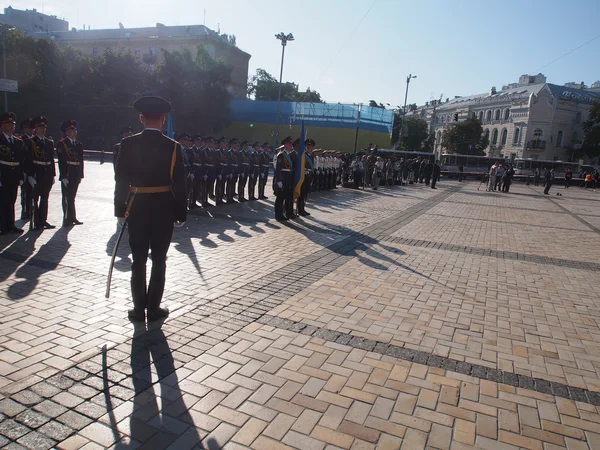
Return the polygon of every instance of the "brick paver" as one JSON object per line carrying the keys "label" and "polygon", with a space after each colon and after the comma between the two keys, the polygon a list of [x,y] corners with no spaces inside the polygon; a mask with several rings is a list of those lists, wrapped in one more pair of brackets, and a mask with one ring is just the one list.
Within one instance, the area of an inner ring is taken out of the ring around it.
{"label": "brick paver", "polygon": [[[421,185],[373,191],[340,190],[314,194],[310,217],[284,225],[272,221],[272,201],[229,206],[191,214],[185,228],[176,230],[169,256],[165,303],[173,312],[163,326],[135,327],[127,320],[129,257],[126,241],[119,254],[111,299],[104,299],[105,275],[116,232],[112,209],[112,166],[90,163],[77,201],[82,226],[0,239],[0,444],[33,448],[149,448],[362,449],[473,448],[592,449],[600,447],[600,313],[598,302],[599,199],[595,193],[571,188],[561,197],[544,198],[539,189],[515,184],[512,194],[477,192],[477,183],[442,182],[437,192]],[[51,196],[50,223],[60,223],[59,190]]]}

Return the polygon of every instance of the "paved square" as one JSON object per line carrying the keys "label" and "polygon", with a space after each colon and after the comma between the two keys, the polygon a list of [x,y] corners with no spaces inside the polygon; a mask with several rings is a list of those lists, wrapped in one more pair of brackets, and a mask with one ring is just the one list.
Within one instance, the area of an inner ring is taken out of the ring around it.
{"label": "paved square", "polygon": [[[173,313],[163,325],[134,326],[127,320],[130,256],[125,239],[119,252],[110,300],[104,298],[106,275],[117,232],[112,205],[112,165],[90,162],[78,195],[78,215],[84,226],[0,237],[0,447],[43,449],[141,448],[146,449],[420,449],[600,449],[600,260],[600,193],[576,188],[552,187],[564,196],[542,196],[542,188],[515,184],[510,194],[477,191],[478,183],[441,182],[437,191],[418,185],[369,191],[338,190],[311,194],[310,217],[283,224],[273,221],[272,200],[193,211],[183,229],[176,229],[169,253],[164,303]],[[60,191],[57,184],[51,196],[50,223],[61,224]]]}

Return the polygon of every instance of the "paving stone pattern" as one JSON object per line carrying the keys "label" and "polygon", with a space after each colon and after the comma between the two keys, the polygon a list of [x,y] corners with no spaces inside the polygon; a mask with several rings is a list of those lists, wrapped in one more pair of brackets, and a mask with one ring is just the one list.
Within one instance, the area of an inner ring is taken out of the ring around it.
{"label": "paving stone pattern", "polygon": [[[600,444],[598,299],[597,264],[598,239],[594,209],[599,198],[576,188],[549,202],[538,190],[516,185],[510,195],[478,192],[476,183],[441,182],[438,192],[421,185],[372,191],[339,190],[312,195],[311,217],[282,225],[272,220],[272,200],[194,212],[185,227],[176,231],[169,257],[165,303],[173,312],[164,325],[134,326],[126,320],[130,255],[125,241],[119,253],[111,299],[104,299],[105,273],[117,230],[112,215],[112,166],[91,163],[79,195],[78,212],[85,225],[0,241],[0,448],[232,448],[362,449],[465,448],[597,448]],[[51,198],[50,222],[60,223],[60,194],[56,188]],[[560,237],[570,230],[568,243]]]}

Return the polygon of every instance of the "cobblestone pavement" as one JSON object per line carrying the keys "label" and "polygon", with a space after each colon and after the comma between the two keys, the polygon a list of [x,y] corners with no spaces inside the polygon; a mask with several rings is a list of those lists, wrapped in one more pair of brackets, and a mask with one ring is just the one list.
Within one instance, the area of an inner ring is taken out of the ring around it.
{"label": "cobblestone pavement", "polygon": [[[104,299],[107,268],[117,232],[112,212],[112,166],[90,162],[78,196],[78,215],[84,226],[0,238],[0,448],[123,449],[419,449],[600,449],[600,261],[600,194],[589,190],[553,188],[564,196],[541,196],[542,189],[519,184],[508,194],[477,191],[478,183],[440,182],[437,192],[421,185],[368,191],[338,190],[312,195],[311,217],[283,224],[272,220],[272,200],[194,211],[183,229],[176,229],[170,251],[164,304],[173,312],[165,323],[134,327],[127,319],[130,256],[125,239],[118,255],[111,298]],[[51,195],[50,223],[61,224],[59,185]]]}

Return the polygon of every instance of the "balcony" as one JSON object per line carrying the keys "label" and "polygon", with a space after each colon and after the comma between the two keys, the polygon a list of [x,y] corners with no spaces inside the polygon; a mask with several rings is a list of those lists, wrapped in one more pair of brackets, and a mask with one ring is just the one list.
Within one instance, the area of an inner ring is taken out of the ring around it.
{"label": "balcony", "polygon": [[540,140],[532,140],[528,142],[527,148],[530,150],[545,150],[546,145],[546,141]]}

